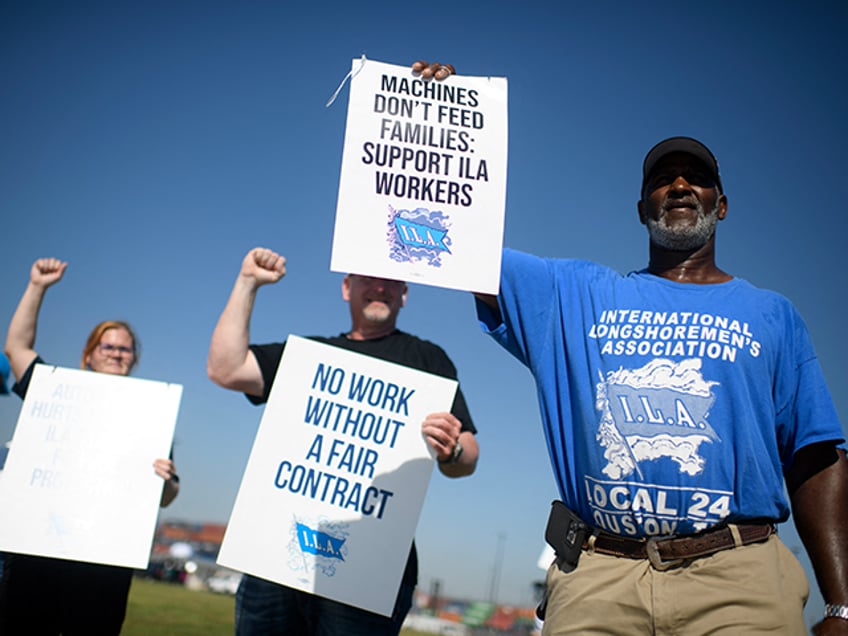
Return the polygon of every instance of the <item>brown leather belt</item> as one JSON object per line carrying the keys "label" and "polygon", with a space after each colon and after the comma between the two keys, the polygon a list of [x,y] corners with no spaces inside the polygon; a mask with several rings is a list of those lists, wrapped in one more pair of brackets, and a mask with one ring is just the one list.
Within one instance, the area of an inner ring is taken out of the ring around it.
{"label": "brown leather belt", "polygon": [[634,559],[648,559],[656,570],[665,570],[678,565],[686,560],[707,556],[720,551],[764,541],[776,531],[773,525],[769,524],[746,525],[742,524],[729,524],[693,535],[677,537],[659,537],[637,540],[604,533],[589,536],[583,543],[583,549],[609,555]]}

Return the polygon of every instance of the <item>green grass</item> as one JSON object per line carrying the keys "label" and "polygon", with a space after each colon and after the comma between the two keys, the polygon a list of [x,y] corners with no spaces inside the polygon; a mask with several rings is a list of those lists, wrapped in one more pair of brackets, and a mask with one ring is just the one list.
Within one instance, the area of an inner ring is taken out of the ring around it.
{"label": "green grass", "polygon": [[138,578],[134,578],[130,591],[126,617],[121,636],[233,636],[234,606],[234,597],[205,591],[194,591],[178,585]]}
{"label": "green grass", "polygon": [[[126,617],[121,636],[234,636],[234,596],[190,590],[182,586],[134,577],[130,591]],[[430,636],[411,630],[402,630],[401,636]]]}

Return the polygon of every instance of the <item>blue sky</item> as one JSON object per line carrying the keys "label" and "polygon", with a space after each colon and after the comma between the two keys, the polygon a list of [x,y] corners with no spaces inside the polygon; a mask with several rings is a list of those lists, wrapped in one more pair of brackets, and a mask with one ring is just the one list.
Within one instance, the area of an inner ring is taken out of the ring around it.
{"label": "blue sky", "polygon": [[[682,133],[703,139],[718,155],[730,211],[718,231],[718,262],[725,270],[791,297],[808,322],[843,424],[848,421],[843,253],[848,224],[845,194],[847,126],[845,120],[848,7],[841,2],[771,3],[766,11],[752,3],[574,2],[291,3],[287,2],[32,2],[0,4],[0,330],[4,331],[37,256],[57,256],[71,263],[63,281],[48,292],[36,348],[56,365],[75,366],[88,329],[103,318],[126,318],[138,329],[144,350],[136,375],[185,385],[174,447],[184,491],[163,518],[226,521],[262,411],[207,381],[204,364],[209,337],[247,249],[260,244],[287,255],[290,273],[278,286],[261,290],[252,327],[255,341],[344,331],[349,319],[329,262],[348,91],[330,109],[323,106],[357,56],[405,65],[420,57],[453,62],[462,74],[506,76],[509,81],[509,161],[505,245],[543,255],[588,258],[625,272],[646,265],[647,239],[636,213],[642,156],[658,139]],[[532,380],[526,370],[479,332],[469,294],[415,285],[400,319],[401,328],[441,344],[453,358],[480,434],[481,461],[473,478],[453,482],[434,475],[417,534],[423,589],[439,578],[444,593],[517,602],[530,600],[549,502],[557,497],[544,448]],[[0,400],[0,440],[10,439],[20,406],[16,398]],[[495,555],[503,550],[502,568],[493,585]]]}

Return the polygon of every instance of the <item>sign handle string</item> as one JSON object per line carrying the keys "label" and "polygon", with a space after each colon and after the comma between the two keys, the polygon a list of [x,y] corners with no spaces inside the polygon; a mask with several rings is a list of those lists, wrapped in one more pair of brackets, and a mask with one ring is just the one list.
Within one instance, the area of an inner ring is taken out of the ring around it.
{"label": "sign handle string", "polygon": [[366,61],[366,57],[364,52],[361,57],[359,66],[351,69],[341,81],[339,85],[331,97],[324,106],[329,107],[333,104],[346,82],[360,72]]}

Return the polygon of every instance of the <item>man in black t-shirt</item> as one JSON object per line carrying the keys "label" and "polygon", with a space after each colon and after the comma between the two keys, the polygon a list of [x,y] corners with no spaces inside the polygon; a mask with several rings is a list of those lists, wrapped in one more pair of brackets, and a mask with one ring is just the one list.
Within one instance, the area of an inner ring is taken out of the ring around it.
{"label": "man in black t-shirt", "polygon": [[[417,558],[413,546],[391,618],[379,615],[251,576],[244,577],[236,598],[236,635],[243,636],[282,634],[335,634],[347,636],[394,636],[398,634],[406,614],[410,608],[417,577]],[[209,378],[222,387],[242,392],[255,404],[264,403],[268,397],[286,343],[251,345],[249,341],[249,323],[257,291],[262,285],[277,283],[285,274],[285,258],[267,248],[254,248],[245,257],[237,280],[212,336],[207,364]],[[343,280],[342,297],[350,306],[351,330],[331,338],[315,337],[318,341],[453,379],[457,378],[456,369],[443,350],[434,344],[398,330],[396,324],[398,313],[405,303],[408,291],[406,282],[349,274]],[[474,426],[461,391],[457,390],[451,412],[429,414],[422,424],[422,432],[436,454],[440,471],[449,478],[473,474],[479,453]]]}

